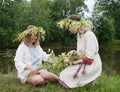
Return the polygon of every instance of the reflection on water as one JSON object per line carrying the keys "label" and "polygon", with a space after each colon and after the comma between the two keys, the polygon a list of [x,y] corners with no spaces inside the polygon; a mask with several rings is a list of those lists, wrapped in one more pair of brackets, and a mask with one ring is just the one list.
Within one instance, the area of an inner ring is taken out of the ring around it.
{"label": "reflection on water", "polygon": [[119,63],[120,59],[119,61],[120,53],[120,48],[119,47],[115,48],[116,47],[112,48],[114,47],[101,47],[99,53],[100,51],[100,55],[102,60],[103,66],[103,70],[104,70],[109,74],[114,74],[112,73],[116,74],[120,74],[120,66],[119,68],[120,62]]}
{"label": "reflection on water", "polygon": [[[101,47],[99,52],[102,60],[103,66],[103,71],[106,71],[107,74],[120,74],[120,69],[119,65],[120,65],[119,59],[120,55],[120,48]],[[8,71],[12,71],[15,70],[14,61],[15,50],[8,50],[4,51],[0,51],[0,72],[4,74],[10,72]],[[61,47],[63,48],[53,48],[54,51],[56,55],[57,55],[63,52],[68,52],[70,50],[75,49],[75,47],[68,47],[70,48],[66,47]]]}

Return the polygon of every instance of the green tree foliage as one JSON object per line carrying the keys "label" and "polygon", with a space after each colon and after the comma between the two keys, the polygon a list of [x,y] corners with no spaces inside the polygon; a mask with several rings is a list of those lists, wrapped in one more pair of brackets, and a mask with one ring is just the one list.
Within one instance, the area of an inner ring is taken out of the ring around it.
{"label": "green tree foliage", "polygon": [[[87,6],[84,3],[85,0],[33,0],[29,1],[25,0],[0,0],[0,37],[3,42],[1,40],[0,44],[3,44],[0,47],[8,46],[9,48],[11,45],[14,46],[17,44],[14,42],[13,42],[19,32],[24,31],[28,25],[32,25],[41,26],[46,30],[46,35],[44,44],[45,43],[49,43],[53,42],[54,43],[58,43],[64,45],[68,45],[68,43],[75,42],[76,40],[76,36],[75,36],[69,32],[63,29],[59,29],[56,24],[56,22],[72,14],[80,14],[82,17],[84,13],[82,12],[85,10],[87,10]],[[6,44],[7,42],[7,46]]]}
{"label": "green tree foliage", "polygon": [[114,38],[114,32],[115,30],[113,24],[113,20],[106,17],[107,16],[104,16],[100,17],[96,22],[95,20],[94,27],[95,25],[94,29],[96,30],[94,30],[96,35],[97,35],[99,42],[102,43],[108,42],[113,40]]}
{"label": "green tree foliage", "polygon": [[51,30],[52,20],[50,14],[51,13],[50,4],[51,1],[47,0],[31,0],[30,5],[30,9],[29,13],[30,17],[30,24],[38,26],[41,26],[45,29],[46,33],[45,41],[44,44],[46,42],[47,44],[47,40],[48,41],[52,38],[51,35]]}
{"label": "green tree foliage", "polygon": [[67,2],[68,8],[71,16],[71,14],[76,14],[80,13],[82,17],[83,14],[84,15],[83,11],[87,11],[87,7],[84,2],[86,0],[66,0]]}
{"label": "green tree foliage", "polygon": [[0,43],[2,46],[0,46],[1,47],[9,47],[13,46],[11,47],[15,46],[14,40],[16,36],[15,34],[18,33],[21,28],[19,27],[23,27],[22,23],[23,24],[22,20],[24,20],[22,15],[24,5],[27,6],[24,4],[23,3],[24,0],[23,1],[21,0],[1,0],[0,3],[0,26],[1,30],[0,28],[1,39],[2,41]]}
{"label": "green tree foliage", "polygon": [[30,16],[31,22],[30,20],[31,24],[39,26],[40,25],[46,28],[46,29],[49,28],[49,24],[51,21],[50,16],[50,12],[51,10],[49,8],[49,1],[47,0],[32,0],[30,6]]}
{"label": "green tree foliage", "polygon": [[115,36],[114,34],[115,38],[114,36],[115,39],[120,39],[120,25],[119,27],[120,23],[120,17],[119,19],[120,13],[120,0],[97,0],[95,5],[95,9],[93,10],[95,10],[95,14],[94,18],[95,20],[99,18],[100,16],[101,18],[101,15],[105,16],[109,19],[113,19],[114,20],[113,25],[115,28]]}
{"label": "green tree foliage", "polygon": [[56,22],[59,21],[64,18],[67,17],[72,14],[80,14],[82,17],[83,13],[83,10],[87,10],[87,8],[85,4],[84,5],[84,0],[54,0],[50,2],[51,16],[52,22],[51,29],[53,29],[49,32],[52,34],[48,36],[52,36],[49,38],[53,38],[51,40],[55,42],[58,42],[64,45],[66,45],[72,42],[74,42],[75,44],[76,40],[76,36],[75,36],[69,32],[63,29],[59,29],[56,25]]}
{"label": "green tree foliage", "polygon": [[52,14],[51,14],[53,19],[58,20],[62,18],[66,17],[72,14],[80,14],[81,16],[84,15],[83,11],[87,11],[87,7],[84,2],[86,0],[53,0],[53,2],[51,2],[51,4]]}

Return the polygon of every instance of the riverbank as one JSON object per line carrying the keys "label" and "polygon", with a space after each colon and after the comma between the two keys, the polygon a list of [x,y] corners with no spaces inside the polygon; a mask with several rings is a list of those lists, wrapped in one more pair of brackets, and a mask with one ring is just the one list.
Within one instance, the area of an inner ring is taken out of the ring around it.
{"label": "riverbank", "polygon": [[0,74],[0,92],[69,92],[67,91],[72,92],[120,92],[119,83],[120,85],[120,75],[107,75],[104,73],[102,73],[102,74],[97,85],[93,86],[90,84],[89,84],[85,86],[80,88],[70,89],[65,89],[60,86],[56,83],[50,83],[46,85],[39,87],[35,87],[31,85],[22,85],[17,81],[16,76],[16,72],[12,72],[8,74]]}
{"label": "riverbank", "polygon": [[[41,47],[49,49],[48,48],[54,49],[52,48],[54,48],[58,49],[62,47],[64,49],[69,48],[67,47],[72,48],[76,48],[76,41],[73,43],[74,42],[70,43],[72,42],[66,43],[62,43],[58,42],[54,43],[56,42],[50,42],[46,43],[42,42],[41,45]],[[100,47],[106,46],[107,47],[120,47],[120,40],[113,40],[113,41],[105,43],[99,43]],[[16,49],[20,43],[18,44],[17,42],[15,46],[11,45],[13,46],[9,45],[3,47],[0,47],[0,50],[15,49]]]}
{"label": "riverbank", "polygon": [[105,43],[99,44],[102,46],[115,47],[120,47],[120,40],[113,40],[113,41]]}
{"label": "riverbank", "polygon": [[[46,85],[41,87],[37,87],[37,88],[31,85],[23,85],[19,84],[19,83],[16,78],[16,72],[14,66],[13,59],[15,50],[5,50],[5,53],[2,52],[2,50],[0,53],[4,53],[2,54],[0,55],[1,57],[1,72],[3,72],[4,73],[0,73],[0,92],[69,92],[67,91],[72,92],[120,92],[119,83],[120,85],[120,78],[119,67],[117,69],[117,65],[119,66],[119,58],[117,58],[120,50],[116,52],[115,53],[114,50],[110,49],[102,48],[103,53],[100,53],[102,57],[101,56],[103,63],[103,71],[102,75],[99,80],[99,83],[95,86],[91,86],[93,85],[89,84],[85,86],[80,88],[70,89],[65,89],[60,86],[56,83],[50,83]],[[55,49],[54,45],[53,48],[57,54],[58,51],[59,53],[75,48],[73,47],[77,48],[76,47],[71,45],[71,48],[63,47],[62,49],[58,47],[59,48]],[[119,44],[118,43],[120,42],[114,42],[114,44],[118,44],[120,46]],[[119,47],[117,47],[119,48],[112,48],[115,49],[120,49]],[[113,51],[114,53],[114,55],[113,56]],[[7,74],[2,74],[5,73]],[[115,58],[115,62],[114,60]],[[46,50],[47,52],[47,49]],[[54,70],[53,71],[54,73]],[[8,73],[9,72],[11,73]]]}

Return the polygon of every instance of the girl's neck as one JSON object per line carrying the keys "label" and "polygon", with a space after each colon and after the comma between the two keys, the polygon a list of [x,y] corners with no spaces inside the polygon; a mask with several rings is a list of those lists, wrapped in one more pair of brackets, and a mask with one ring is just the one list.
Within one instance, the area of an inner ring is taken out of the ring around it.
{"label": "girl's neck", "polygon": [[33,43],[29,43],[28,47],[29,46],[31,48],[35,48],[37,46]]}

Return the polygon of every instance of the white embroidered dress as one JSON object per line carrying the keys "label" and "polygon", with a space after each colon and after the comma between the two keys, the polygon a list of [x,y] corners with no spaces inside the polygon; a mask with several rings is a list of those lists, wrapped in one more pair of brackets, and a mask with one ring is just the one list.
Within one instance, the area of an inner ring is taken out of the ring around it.
{"label": "white embroidered dress", "polygon": [[79,87],[84,86],[84,85],[89,83],[94,80],[101,75],[102,69],[102,65],[100,57],[98,52],[99,48],[97,39],[93,32],[91,31],[87,31],[86,33],[81,36],[78,33],[77,38],[77,52],[80,54],[85,53],[85,56],[90,59],[93,59],[93,63],[90,65],[86,65],[85,70],[85,74],[82,74],[83,70],[84,70],[84,66],[82,64],[82,66],[79,72],[78,71],[78,76],[75,78],[73,78],[73,77],[75,73],[79,67],[81,65],[73,65],[66,68],[60,73],[60,79],[63,81],[71,88]]}
{"label": "white embroidered dress", "polygon": [[16,67],[18,73],[17,77],[20,81],[20,82],[24,84],[25,83],[30,72],[29,70],[25,70],[24,68],[28,65],[30,65],[34,67],[35,68],[40,67],[40,66],[42,63],[42,61],[48,61],[50,56],[49,54],[46,54],[46,52],[44,52],[40,46],[41,45],[37,45],[35,48],[31,48],[26,45],[22,42],[19,46],[16,52],[15,58],[14,59],[15,63],[15,67]]}

